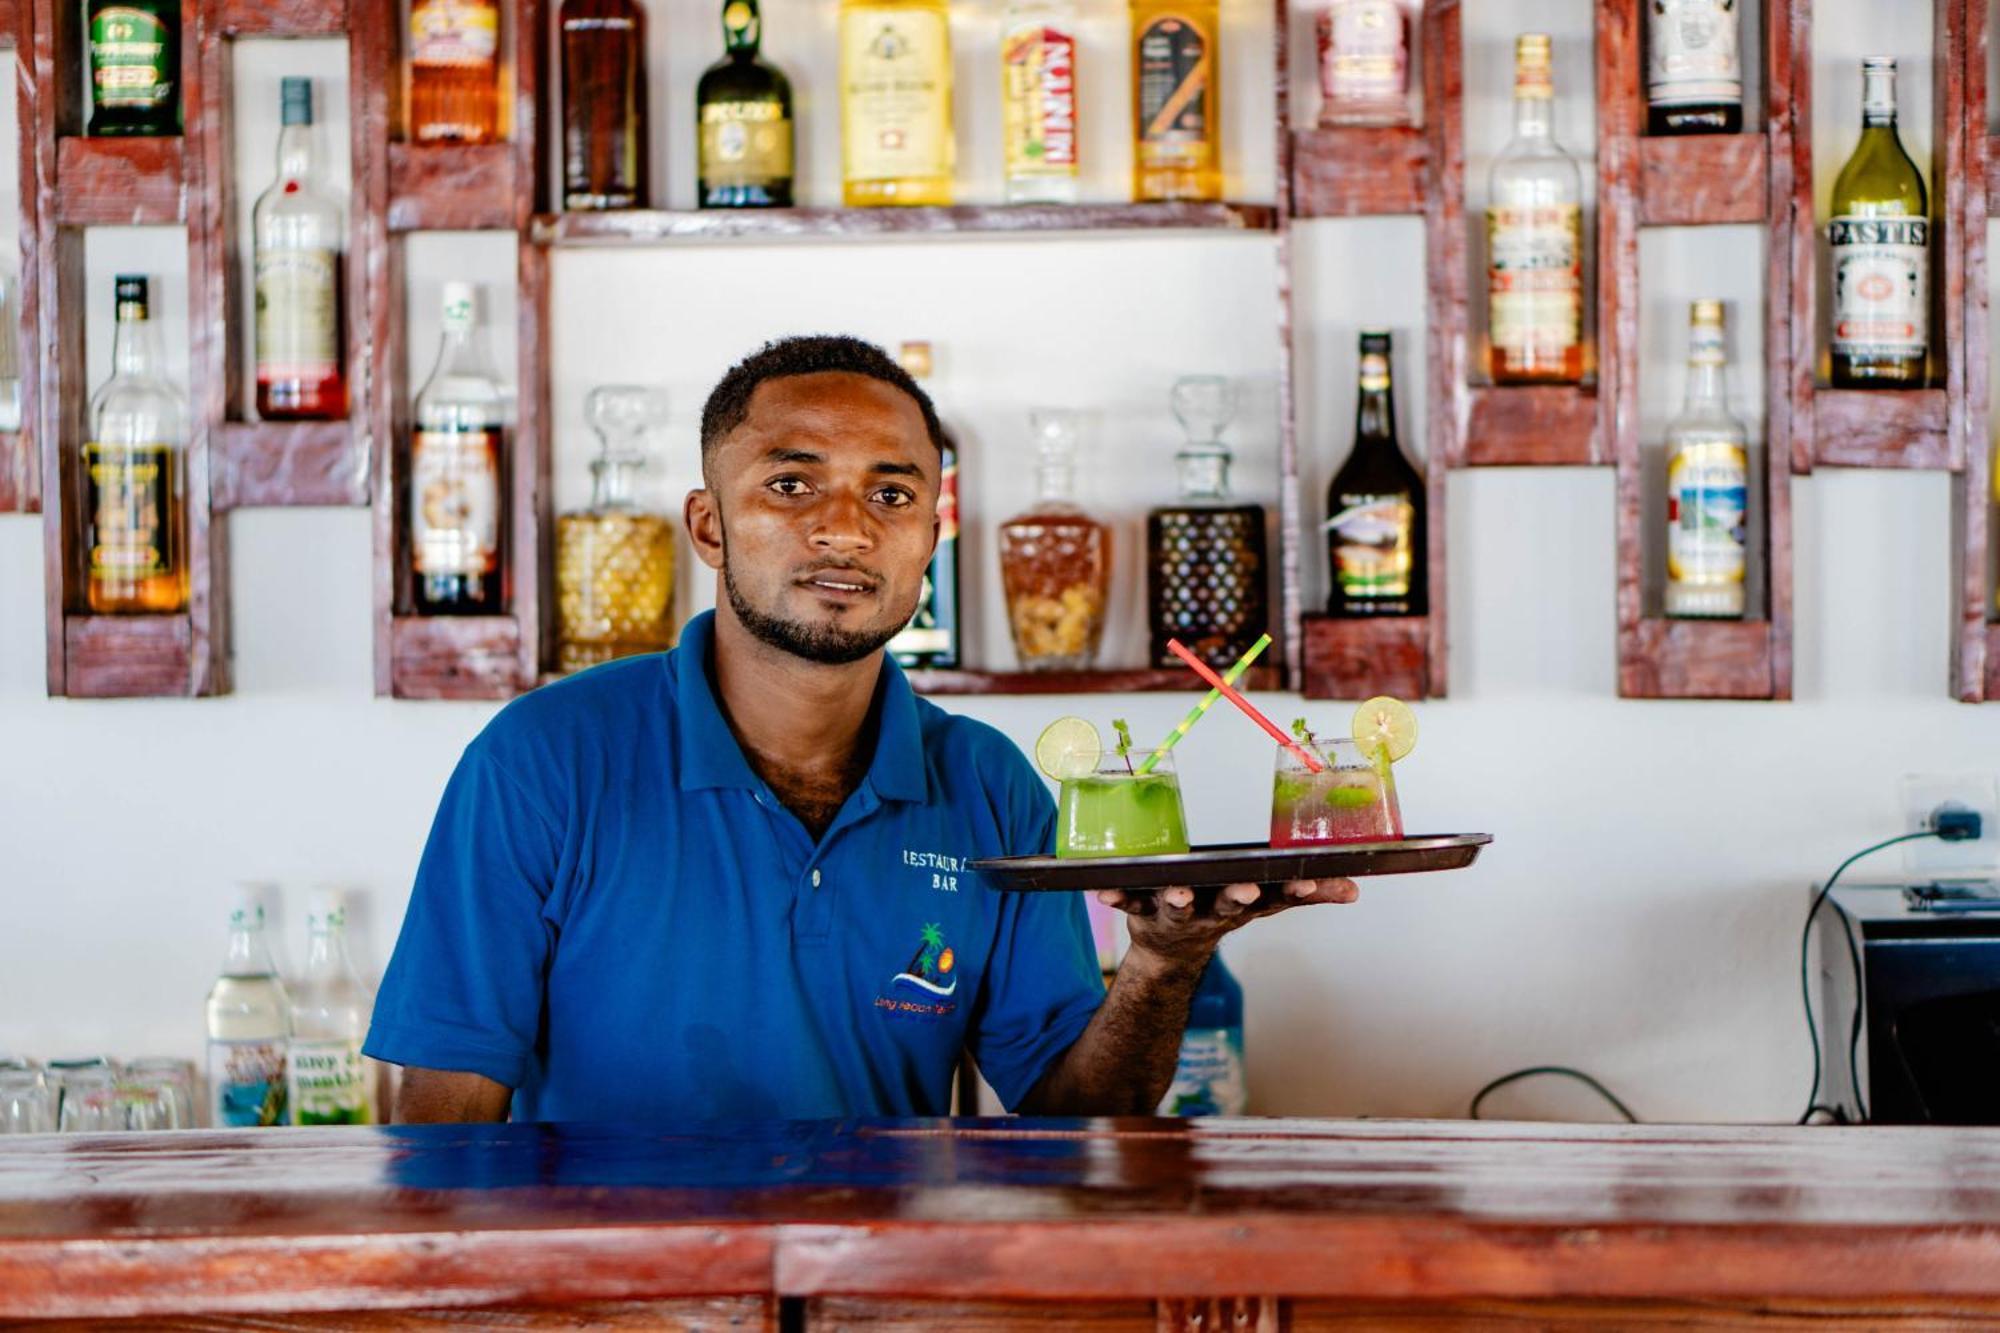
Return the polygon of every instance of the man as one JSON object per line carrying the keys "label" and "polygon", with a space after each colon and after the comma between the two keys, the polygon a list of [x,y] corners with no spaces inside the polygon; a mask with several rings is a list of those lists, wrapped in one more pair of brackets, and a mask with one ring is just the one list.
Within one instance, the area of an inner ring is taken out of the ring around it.
{"label": "man", "polygon": [[942,431],[926,394],[878,348],[849,338],[811,337],[774,342],[729,371],[708,400],[701,423],[704,487],[686,498],[685,529],[698,556],[718,573],[718,609],[689,622],[675,651],[610,663],[515,700],[470,744],[443,797],[364,1049],[404,1068],[397,1120],[535,1120],[944,1114],[961,1050],[969,1050],[1008,1108],[1039,1114],[1150,1113],[1170,1082],[1193,988],[1221,936],[1247,919],[1305,901],[1352,901],[1351,882],[1294,883],[1266,897],[1255,887],[1106,896],[1130,914],[1131,946],[1107,996],[1077,897],[995,893],[963,867],[977,856],[1045,853],[1052,844],[1054,805],[1029,763],[995,730],[918,700],[883,646],[911,618],[937,537]]}

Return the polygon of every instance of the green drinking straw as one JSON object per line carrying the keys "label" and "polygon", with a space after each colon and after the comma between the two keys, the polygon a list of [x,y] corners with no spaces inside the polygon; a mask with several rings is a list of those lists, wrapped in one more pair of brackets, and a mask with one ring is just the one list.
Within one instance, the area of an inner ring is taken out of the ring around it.
{"label": "green drinking straw", "polygon": [[[1143,776],[1151,772],[1161,757],[1172,749],[1192,727],[1222,696],[1220,689],[1212,689],[1181,721],[1163,742],[1149,754],[1136,770],[1136,775]],[[1267,633],[1262,635],[1222,677],[1225,683],[1233,686],[1253,662],[1272,642],[1271,636]]]}

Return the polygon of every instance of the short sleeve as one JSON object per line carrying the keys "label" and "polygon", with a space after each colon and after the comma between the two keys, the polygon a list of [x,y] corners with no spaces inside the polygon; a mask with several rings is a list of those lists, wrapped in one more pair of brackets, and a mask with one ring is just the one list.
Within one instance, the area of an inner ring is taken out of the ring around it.
{"label": "short sleeve", "polygon": [[[968,1044],[982,1073],[1011,1112],[1024,1100],[1054,1060],[1076,1042],[1105,998],[1105,989],[1082,897],[1071,893],[1004,894],[998,932]],[[1010,855],[1046,855],[1053,846],[1056,809],[1045,787],[1029,772],[1010,798]]]}
{"label": "short sleeve", "polygon": [[364,1051],[373,1058],[401,1065],[480,1074],[511,1088],[521,1087],[538,1040],[546,969],[553,944],[553,928],[543,913],[555,883],[562,843],[556,824],[526,790],[477,742],[464,754],[443,795],[419,869],[399,938],[379,992]]}

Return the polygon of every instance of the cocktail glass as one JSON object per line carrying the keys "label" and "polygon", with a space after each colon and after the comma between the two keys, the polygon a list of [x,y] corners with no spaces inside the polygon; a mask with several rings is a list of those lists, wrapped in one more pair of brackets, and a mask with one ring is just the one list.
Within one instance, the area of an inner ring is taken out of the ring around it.
{"label": "cocktail glass", "polygon": [[1092,774],[1061,780],[1055,848],[1058,859],[1185,854],[1189,849],[1180,790],[1170,755],[1162,755],[1151,772],[1138,776],[1125,758],[1107,754]]}
{"label": "cocktail glass", "polygon": [[1272,847],[1392,841],[1404,837],[1390,764],[1378,754],[1366,755],[1352,739],[1343,738],[1313,743],[1313,750],[1327,765],[1321,773],[1312,774],[1294,751],[1278,746],[1274,784],[1270,843]]}

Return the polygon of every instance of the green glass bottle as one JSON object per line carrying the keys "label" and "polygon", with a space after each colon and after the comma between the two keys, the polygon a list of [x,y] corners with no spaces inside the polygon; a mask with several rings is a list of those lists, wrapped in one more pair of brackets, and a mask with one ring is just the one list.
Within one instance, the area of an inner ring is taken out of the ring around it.
{"label": "green glass bottle", "polygon": [[171,136],[180,134],[180,0],[87,0],[86,31],[92,110],[86,133],[91,136]]}
{"label": "green glass bottle", "polygon": [[699,201],[702,208],[756,208],[793,206],[793,154],[792,92],[786,75],[760,57],[761,23],[756,0],[725,0],[721,13],[727,55],[701,75],[697,95]]}
{"label": "green glass bottle", "polygon": [[1836,179],[1828,228],[1832,277],[1831,382],[1837,388],[1917,388],[1925,382],[1930,294],[1928,259],[1929,224],[1925,186],[1896,132],[1895,60],[1890,57],[1864,57],[1863,127],[1858,145]]}

